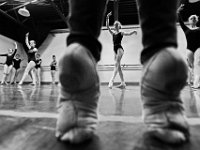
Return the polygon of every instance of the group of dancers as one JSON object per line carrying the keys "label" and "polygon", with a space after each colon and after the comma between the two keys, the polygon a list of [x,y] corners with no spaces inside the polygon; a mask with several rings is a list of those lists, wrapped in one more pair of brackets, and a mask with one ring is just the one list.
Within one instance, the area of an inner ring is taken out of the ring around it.
{"label": "group of dancers", "polygon": [[[189,71],[188,74],[188,84],[193,88],[200,88],[200,29],[197,25],[198,20],[199,20],[197,15],[192,15],[188,18],[189,26],[191,27],[186,26],[183,21],[181,16],[181,12],[184,8],[184,4],[181,4],[179,8],[177,9],[178,19],[181,27],[185,34],[187,42],[187,47],[186,54]],[[121,80],[121,84],[115,87],[121,88],[125,88],[126,86],[124,79],[123,74],[121,67],[121,60],[124,53],[124,50],[121,44],[122,39],[124,35],[125,35],[129,36],[133,34],[137,34],[137,31],[133,31],[129,33],[125,33],[121,31],[120,32],[121,27],[121,23],[119,21],[115,21],[114,24],[114,30],[113,32],[109,26],[109,17],[110,17],[112,13],[111,12],[107,15],[106,20],[106,25],[109,31],[113,37],[113,42],[115,58],[115,65],[114,69],[113,74],[109,82],[108,87],[111,88],[113,87],[114,80],[118,72]]]}
{"label": "group of dancers", "polygon": [[[36,43],[34,40],[30,40],[29,42],[29,33],[27,33],[25,38],[25,42],[28,49],[26,51],[28,58],[28,63],[23,74],[21,79],[18,84],[20,86],[23,84],[27,76],[30,75],[30,76],[32,80],[32,85],[40,85],[41,83],[41,66],[42,60],[40,57],[40,53],[39,55],[38,50],[36,47]],[[10,84],[16,84],[17,82],[17,78],[19,73],[20,67],[20,65],[22,61],[19,54],[15,54],[17,53],[17,44],[15,41],[15,48],[13,49],[9,49],[7,54],[0,54],[0,56],[2,56],[6,57],[6,60],[4,64],[4,68],[3,75],[1,83],[1,85],[7,84],[9,83],[7,81],[10,74]],[[55,54],[54,56],[53,54],[52,59],[53,59],[50,65],[51,75],[52,79],[52,83],[55,84],[55,76],[57,63]]]}
{"label": "group of dancers", "polygon": [[[197,40],[200,39],[200,29],[196,25],[198,21],[198,16],[194,15],[191,15],[188,20],[191,27],[187,27],[184,23],[180,14],[183,9],[184,5],[185,4],[181,4],[177,11],[180,24],[186,36],[187,42],[187,59],[189,70],[189,74],[188,83],[193,84],[192,88],[200,88],[200,42]],[[126,85],[121,67],[121,60],[123,56],[124,52],[121,42],[124,36],[129,36],[133,34],[137,34],[137,31],[134,31],[127,33],[119,30],[123,27],[119,21],[114,21],[114,31],[110,28],[109,23],[109,18],[112,14],[111,12],[107,14],[106,21],[106,25],[108,30],[113,37],[113,41],[114,59],[115,61],[113,74],[109,82],[108,87],[112,89],[117,72],[119,75],[121,82],[122,83],[115,87],[121,88],[125,88]],[[40,75],[41,73],[41,67],[42,59],[40,59],[40,55],[36,47],[36,42],[28,39],[29,33],[27,33],[25,41],[29,51],[26,51],[28,58],[28,64],[23,75],[19,85],[22,85],[26,77],[29,75],[31,76],[33,85],[38,84],[40,85],[41,81]],[[19,54],[16,54],[17,50],[17,45],[15,42],[15,49],[9,49],[8,54],[0,54],[0,56],[6,56],[7,58],[4,67],[4,72],[1,84],[7,84],[7,78],[12,69],[12,73],[10,81],[11,84],[16,84],[17,80],[16,80],[19,73],[20,65],[21,61],[22,61]],[[53,60],[50,66],[51,70],[52,83],[55,84],[55,75],[57,62],[56,61],[56,57],[54,54],[52,57]]]}

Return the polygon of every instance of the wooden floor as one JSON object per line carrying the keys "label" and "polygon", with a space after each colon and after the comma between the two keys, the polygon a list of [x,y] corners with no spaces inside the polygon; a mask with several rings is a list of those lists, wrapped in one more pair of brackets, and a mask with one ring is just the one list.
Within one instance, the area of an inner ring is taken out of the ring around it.
{"label": "wooden floor", "polygon": [[128,86],[126,90],[123,90],[115,88],[111,90],[105,86],[101,86],[102,95],[99,101],[99,124],[96,133],[92,140],[80,145],[72,145],[68,143],[62,143],[56,140],[54,134],[57,114],[56,109],[56,102],[58,95],[58,86],[44,85],[40,87],[33,87],[29,85],[25,85],[20,88],[16,86],[0,86],[0,150],[198,150],[200,146],[200,121],[199,117],[200,113],[200,90],[194,90],[187,87],[184,89],[181,95],[183,99],[191,130],[191,137],[190,142],[178,146],[162,143],[154,139],[145,132],[145,128],[141,118],[141,107],[139,86]]}

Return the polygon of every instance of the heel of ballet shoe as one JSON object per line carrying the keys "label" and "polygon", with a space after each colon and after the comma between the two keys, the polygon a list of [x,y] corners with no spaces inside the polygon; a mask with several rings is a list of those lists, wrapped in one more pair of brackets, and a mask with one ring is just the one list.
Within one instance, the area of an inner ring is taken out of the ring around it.
{"label": "heel of ballet shoe", "polygon": [[66,101],[60,100],[63,102],[61,102],[58,110],[59,114],[57,121],[56,130],[56,131],[55,135],[58,140],[64,142],[69,142],[75,144],[81,143],[91,139],[92,136],[96,128],[97,124],[97,119],[96,106],[94,106],[78,102],[73,100],[74,101]]}
{"label": "heel of ballet shoe", "polygon": [[112,81],[110,81],[108,85],[108,88],[112,89],[113,85],[114,82]]}
{"label": "heel of ballet shoe", "polygon": [[157,139],[162,142],[169,144],[181,144],[187,142],[188,140],[184,134],[185,133],[183,133],[179,131],[168,129],[158,128],[156,129],[150,129],[148,132],[151,136]]}
{"label": "heel of ballet shoe", "polygon": [[148,131],[151,135],[160,140],[166,143],[171,144],[180,144],[188,141],[190,136],[189,130],[189,126],[184,115],[183,115],[182,111],[177,109],[176,111],[171,110],[163,112],[152,114],[148,114],[146,110],[146,114],[144,116],[144,121],[147,126]]}
{"label": "heel of ballet shoe", "polygon": [[79,90],[84,90],[92,86],[98,82],[99,82],[99,80],[96,68],[96,62],[94,58],[87,48],[77,43],[74,43],[69,46],[66,51],[63,55],[59,62],[59,79],[60,83],[64,89],[70,92],[75,92]]}
{"label": "heel of ballet shoe", "polygon": [[89,140],[93,137],[94,133],[94,131],[90,129],[79,128],[75,128],[73,129],[72,129],[64,134],[64,135],[60,137],[60,141],[64,142],[68,142],[74,144],[79,144],[85,142]]}
{"label": "heel of ballet shoe", "polygon": [[124,83],[121,84],[116,86],[116,88],[125,89],[126,88],[126,84]]}

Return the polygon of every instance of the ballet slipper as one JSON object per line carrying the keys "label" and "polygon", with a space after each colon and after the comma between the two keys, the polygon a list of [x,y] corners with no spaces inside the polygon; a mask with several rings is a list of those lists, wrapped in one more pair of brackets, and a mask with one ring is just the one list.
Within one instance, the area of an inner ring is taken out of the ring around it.
{"label": "ballet slipper", "polygon": [[60,59],[59,66],[60,93],[58,101],[58,109],[59,115],[57,120],[56,131],[56,137],[63,142],[66,141],[73,143],[80,143],[91,138],[96,128],[97,124],[97,105],[100,93],[99,86],[99,79],[96,68],[96,62],[92,55],[88,50],[88,49],[81,45],[76,43],[69,46],[66,50],[62,58]]}
{"label": "ballet slipper", "polygon": [[91,138],[94,134],[93,130],[89,129],[81,128],[75,128],[70,130],[60,137],[60,140],[65,142],[69,142],[74,144],[78,144],[82,142],[84,142],[91,139]]}
{"label": "ballet slipper", "polygon": [[124,83],[122,83],[116,86],[116,88],[126,89],[124,88],[126,88],[126,84]]}
{"label": "ballet slipper", "polygon": [[1,85],[9,85],[6,81],[5,82],[1,82]]}
{"label": "ballet slipper", "polygon": [[24,83],[20,82],[19,81],[18,85],[22,85]]}
{"label": "ballet slipper", "polygon": [[36,86],[37,84],[33,82],[29,84],[32,86]]}
{"label": "ballet slipper", "polygon": [[158,140],[164,141],[164,142],[172,144],[183,143],[187,140],[184,134],[181,132],[175,130],[169,129],[164,129],[159,128],[155,129],[150,129],[152,130],[148,132],[152,135],[151,136],[158,138]]}
{"label": "ballet slipper", "polygon": [[169,48],[164,48],[160,51],[155,54],[144,65],[141,83],[141,96],[143,104],[143,117],[144,121],[147,126],[148,130],[157,138],[164,142],[172,144],[176,144],[184,142],[189,139],[189,127],[187,122],[183,113],[183,106],[182,102],[180,98],[180,93],[183,88],[186,84],[187,78],[187,67],[185,62],[176,49],[172,47],[167,47]]}
{"label": "ballet slipper", "polygon": [[114,81],[112,80],[111,80],[108,85],[109,88],[112,89]]}
{"label": "ballet slipper", "polygon": [[189,140],[189,135],[190,137],[189,131],[189,127],[185,117],[181,110],[177,109],[176,111],[172,111],[172,110],[159,113],[149,114],[146,112],[144,119],[145,123],[147,126],[148,132],[150,132],[152,136],[153,136],[164,142],[172,144],[177,144],[185,142]]}

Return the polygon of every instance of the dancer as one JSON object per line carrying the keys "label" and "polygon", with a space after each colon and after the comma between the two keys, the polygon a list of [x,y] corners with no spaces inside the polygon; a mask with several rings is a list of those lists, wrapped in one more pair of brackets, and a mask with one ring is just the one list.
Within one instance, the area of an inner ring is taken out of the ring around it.
{"label": "dancer", "polygon": [[53,60],[50,65],[51,74],[52,80],[52,84],[55,84],[55,80],[56,66],[57,64],[56,57],[54,54],[52,57]]}
{"label": "dancer", "polygon": [[193,72],[194,72],[194,75],[193,88],[200,88],[200,28],[199,28],[196,26],[198,21],[198,16],[195,15],[191,15],[188,20],[189,21],[190,27],[187,27],[184,23],[181,17],[181,11],[183,10],[184,4],[181,4],[177,11],[178,12],[178,16],[180,24],[181,27],[185,34],[187,42],[187,60],[190,72],[189,73],[189,84],[190,84]]}
{"label": "dancer", "polygon": [[16,84],[17,83],[17,79],[19,72],[20,68],[20,64],[22,61],[19,54],[16,54],[14,59],[13,60],[13,68],[12,72],[11,79],[10,83],[12,84]]}
{"label": "dancer", "polygon": [[7,82],[7,78],[13,66],[13,59],[17,51],[17,44],[15,41],[14,46],[15,44],[15,49],[13,50],[14,49],[9,49],[8,52],[8,54],[1,54],[0,56],[5,56],[6,57],[6,61],[4,65],[4,70],[2,79],[1,83],[2,85],[5,84],[9,84]]}
{"label": "dancer", "polygon": [[[180,92],[186,83],[187,77],[187,67],[185,62],[177,50],[177,34],[176,23],[177,17],[176,13],[177,5],[177,0],[159,1],[161,0],[138,0],[138,5],[142,35],[142,41],[144,48],[141,54],[141,63],[143,64],[141,84],[141,96],[143,104],[143,117],[149,133],[156,138],[164,142],[171,144],[177,144],[185,142],[189,139],[189,129],[184,115],[183,105],[180,96]],[[90,139],[94,133],[97,123],[97,106],[99,95],[99,79],[97,74],[96,65],[100,59],[101,45],[97,39],[100,33],[107,0],[69,0],[69,4],[70,10],[68,23],[70,28],[70,33],[67,40],[67,46],[59,62],[59,70],[60,92],[58,104],[59,115],[57,120],[56,131],[56,136],[59,140],[74,143],[79,143]]]}
{"label": "dancer", "polygon": [[41,68],[42,58],[41,60],[40,55],[38,52],[36,55],[36,67],[35,65],[36,73],[36,83],[39,85],[41,85]]}
{"label": "dancer", "polygon": [[25,69],[24,73],[21,80],[20,81],[18,85],[22,85],[26,77],[27,77],[30,71],[32,77],[32,81],[33,79],[32,84],[35,85],[36,83],[35,74],[34,70],[35,71],[36,62],[36,58],[35,55],[38,50],[37,50],[36,46],[36,42],[34,40],[30,40],[29,42],[29,33],[26,34],[25,42],[29,50],[27,51],[25,52],[27,52],[28,60],[28,64]]}
{"label": "dancer", "polygon": [[114,80],[118,72],[119,72],[119,75],[121,80],[121,84],[116,87],[123,88],[127,87],[126,86],[124,79],[124,78],[121,67],[121,60],[124,53],[124,50],[121,44],[121,43],[123,36],[129,36],[135,33],[136,35],[137,33],[138,32],[134,31],[128,33],[122,32],[119,30],[123,27],[121,27],[121,23],[119,21],[115,21],[114,23],[114,27],[115,31],[114,32],[110,29],[109,24],[109,18],[112,14],[111,12],[107,15],[106,20],[106,25],[108,29],[108,30],[113,37],[114,48],[115,58],[115,65],[113,74],[109,83],[108,87],[111,88],[113,87]]}

